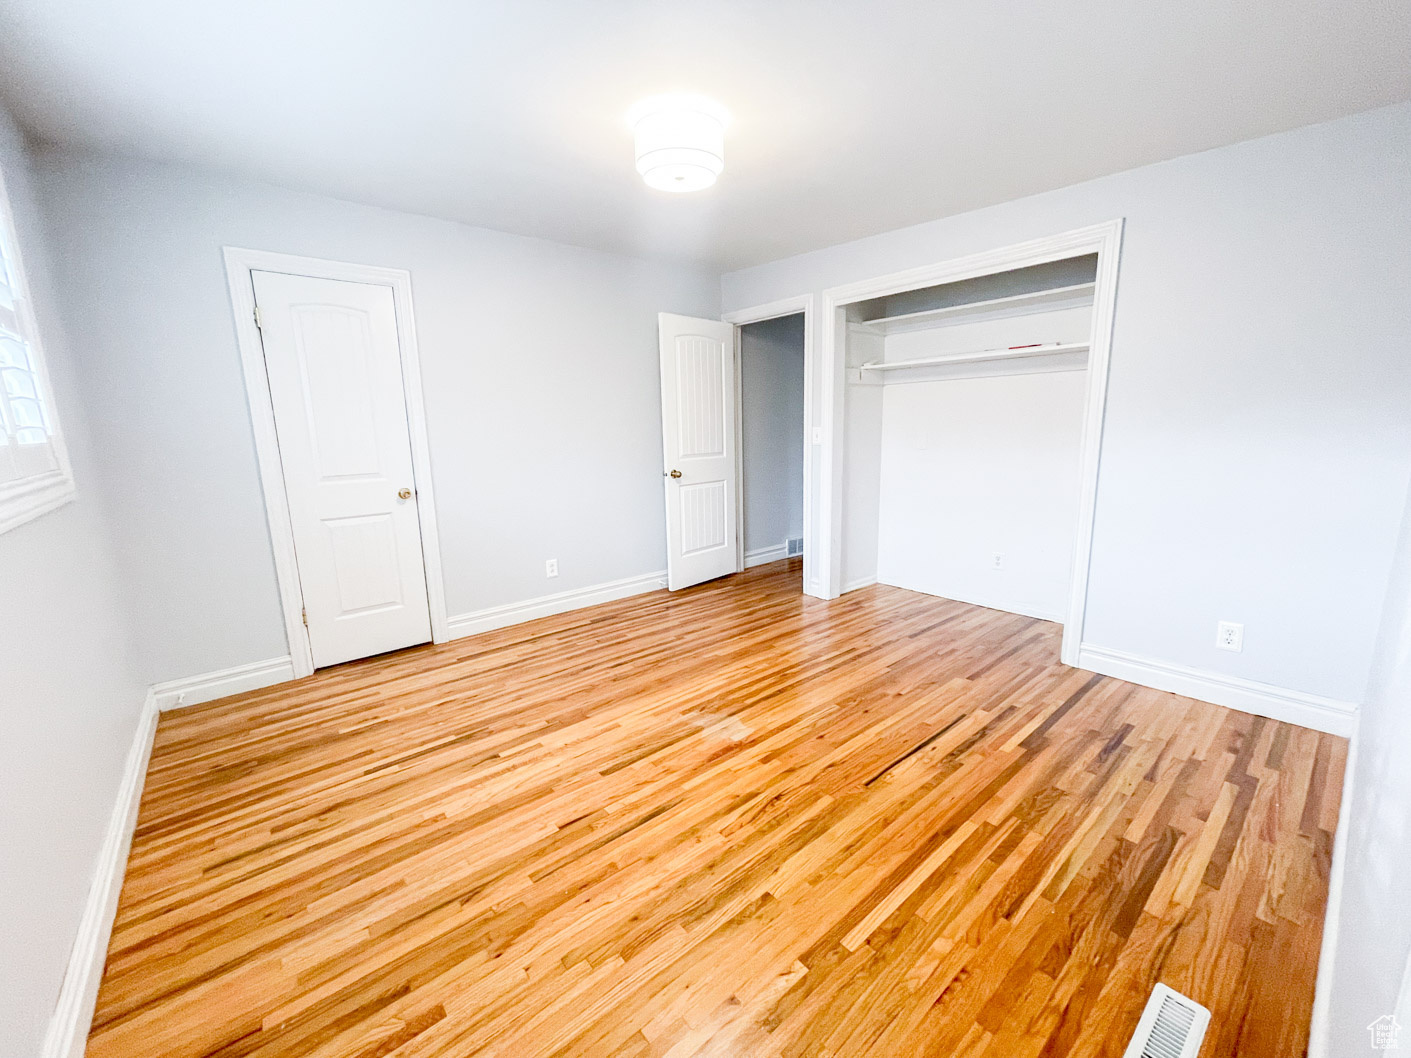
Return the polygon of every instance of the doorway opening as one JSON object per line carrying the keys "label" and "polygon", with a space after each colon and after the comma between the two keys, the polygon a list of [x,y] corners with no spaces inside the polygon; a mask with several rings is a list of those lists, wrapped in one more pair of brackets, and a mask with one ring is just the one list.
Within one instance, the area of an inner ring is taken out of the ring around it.
{"label": "doorway opening", "polygon": [[1083,628],[1122,227],[1117,221],[825,291],[821,321],[823,455],[820,545],[829,598],[876,581],[1063,623],[1062,661],[1076,665]]}
{"label": "doorway opening", "polygon": [[802,591],[818,596],[824,590],[815,561],[817,456],[821,433],[810,421],[817,364],[813,345],[814,297],[806,295],[735,312],[718,321],[660,312],[658,316],[668,588],[676,590],[794,554],[802,557]]}
{"label": "doorway opening", "polygon": [[738,482],[740,528],[738,565],[740,569],[804,556],[805,378],[805,320],[802,312],[738,326],[736,338],[740,476]]}
{"label": "doorway opening", "polygon": [[1062,623],[1071,573],[1096,258],[1091,254],[873,298],[847,305],[842,592],[878,583]]}

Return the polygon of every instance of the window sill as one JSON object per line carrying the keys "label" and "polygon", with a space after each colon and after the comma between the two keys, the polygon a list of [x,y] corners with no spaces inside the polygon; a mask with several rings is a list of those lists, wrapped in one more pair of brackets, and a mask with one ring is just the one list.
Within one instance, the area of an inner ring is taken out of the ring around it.
{"label": "window sill", "polygon": [[0,487],[0,535],[20,526],[62,506],[74,498],[76,490],[71,474],[63,471],[55,471]]}

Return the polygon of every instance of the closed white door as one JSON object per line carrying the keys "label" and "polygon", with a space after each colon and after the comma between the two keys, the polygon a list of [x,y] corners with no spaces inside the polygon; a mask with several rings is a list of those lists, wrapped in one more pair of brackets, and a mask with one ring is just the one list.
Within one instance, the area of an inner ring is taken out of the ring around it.
{"label": "closed white door", "polygon": [[659,346],[661,367],[668,553],[668,586],[674,590],[737,571],[736,533],[737,474],[736,463],[734,328],[722,322],[663,313],[659,315]]}
{"label": "closed white door", "polygon": [[254,270],[252,275],[311,650],[315,665],[320,667],[430,641],[431,629],[393,296],[390,287]]}

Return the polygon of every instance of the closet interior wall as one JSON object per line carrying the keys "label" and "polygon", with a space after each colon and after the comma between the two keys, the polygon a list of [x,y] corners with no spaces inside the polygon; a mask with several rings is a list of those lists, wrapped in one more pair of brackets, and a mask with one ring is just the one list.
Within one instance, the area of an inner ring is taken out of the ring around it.
{"label": "closet interior wall", "polygon": [[1096,258],[1088,256],[848,305],[843,483],[843,591],[878,582],[1049,620],[1062,621],[1068,595],[1080,483],[1080,452]]}

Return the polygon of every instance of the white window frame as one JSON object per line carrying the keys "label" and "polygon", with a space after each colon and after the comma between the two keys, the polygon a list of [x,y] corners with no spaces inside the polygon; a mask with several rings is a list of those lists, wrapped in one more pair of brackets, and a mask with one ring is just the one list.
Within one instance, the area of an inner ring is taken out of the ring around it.
{"label": "white window frame", "polygon": [[[50,512],[74,498],[75,490],[70,461],[61,431],[47,368],[45,353],[34,314],[31,291],[18,240],[5,174],[0,170],[0,239],[12,279],[17,322],[27,349],[31,371],[35,379],[56,466],[51,469],[0,483],[0,533],[6,532]],[[0,444],[9,445],[11,440],[0,429]]]}

